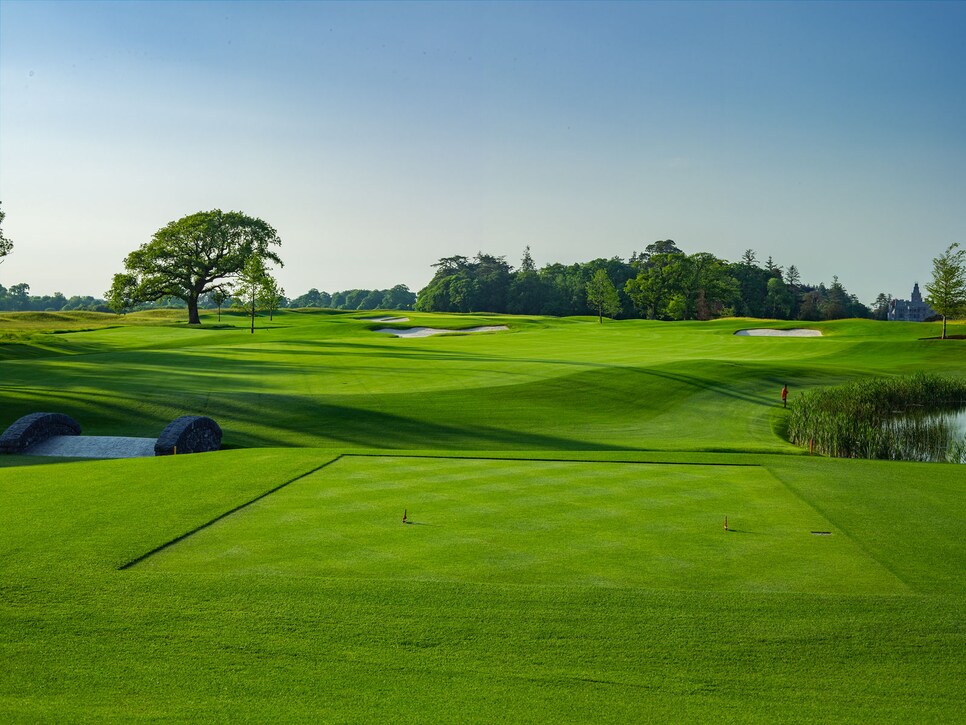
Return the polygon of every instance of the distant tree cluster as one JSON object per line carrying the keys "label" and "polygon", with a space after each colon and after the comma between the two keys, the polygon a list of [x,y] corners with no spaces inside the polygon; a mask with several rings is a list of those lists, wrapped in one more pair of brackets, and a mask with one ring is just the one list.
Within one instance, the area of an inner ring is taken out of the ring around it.
{"label": "distant tree cluster", "polygon": [[417,297],[406,285],[400,284],[388,289],[355,289],[337,292],[330,294],[313,288],[303,295],[287,301],[287,308],[324,308],[344,310],[368,310],[379,309],[412,310]]}
{"label": "distant tree cluster", "polygon": [[68,298],[58,291],[52,295],[29,295],[30,286],[26,283],[12,285],[9,289],[0,284],[0,311],[86,311],[109,312],[110,310],[105,301],[91,296],[73,296]]}
{"label": "distant tree cluster", "polygon": [[[537,270],[528,246],[516,271],[501,257],[480,252],[474,257],[456,256],[439,259],[433,278],[417,295],[401,284],[388,289],[351,289],[330,294],[314,289],[289,300],[269,270],[268,263],[283,264],[273,248],[282,244],[274,228],[260,219],[216,209],[172,221],[124,259],[125,271],[115,275],[106,301],[91,297],[31,296],[26,282],[0,289],[0,311],[114,310],[118,312],[163,307],[187,308],[189,323],[200,323],[199,309],[217,309],[219,318],[225,305],[246,310],[253,322],[257,311],[266,309],[271,317],[278,308],[326,308],[342,310],[409,309],[431,312],[482,312],[562,316],[641,317],[658,320],[705,320],[727,316],[809,320],[830,320],[855,317],[886,319],[892,298],[882,292],[868,307],[847,291],[835,276],[830,286],[804,284],[794,263],[783,269],[770,258],[760,263],[754,250],[747,249],[737,263],[703,252],[686,254],[671,240],[656,241],[626,260],[616,257],[566,265],[552,262]],[[953,243],[934,263],[934,280],[927,287],[930,303],[945,319],[966,312],[966,252]],[[13,243],[2,235],[3,212],[0,208],[0,261],[13,250]]]}
{"label": "distant tree cluster", "polygon": [[[836,276],[830,286],[803,284],[797,266],[779,267],[771,257],[761,264],[753,250],[746,250],[739,262],[730,262],[704,252],[686,254],[670,239],[649,244],[642,253],[634,253],[627,261],[617,257],[567,265],[553,263],[537,269],[527,247],[519,268],[514,270],[504,258],[479,252],[473,259],[458,255],[438,260],[434,277],[418,294],[415,309],[430,312],[483,312],[567,316],[586,315],[674,320],[705,320],[725,316],[741,316],[783,319],[820,320],[873,316],[873,311],[845,289]],[[876,312],[888,310],[888,299],[882,294],[876,304]]]}

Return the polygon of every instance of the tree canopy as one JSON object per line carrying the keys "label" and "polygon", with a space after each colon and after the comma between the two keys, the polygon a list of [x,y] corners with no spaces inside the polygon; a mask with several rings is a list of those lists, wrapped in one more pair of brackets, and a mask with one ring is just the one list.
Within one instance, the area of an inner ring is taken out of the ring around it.
{"label": "tree canopy", "polygon": [[238,274],[233,292],[233,296],[238,306],[246,309],[249,313],[251,326],[251,333],[254,334],[255,328],[255,320],[258,302],[263,302],[267,291],[271,292],[273,288],[277,290],[277,285],[266,268],[263,258],[256,254],[252,254],[245,261],[241,270]]}
{"label": "tree canopy", "polygon": [[119,312],[140,303],[173,297],[183,300],[187,305],[190,324],[200,324],[197,301],[201,295],[212,292],[227,280],[238,279],[248,259],[254,255],[264,261],[269,260],[281,266],[283,262],[271,248],[281,243],[275,229],[260,219],[247,216],[241,212],[214,210],[196,213],[171,222],[154,234],[152,240],[129,254],[124,261],[125,272],[115,275],[107,297],[111,307]]}
{"label": "tree canopy", "polygon": [[461,256],[444,258],[433,265],[437,271],[429,284],[418,293],[415,309],[422,311],[468,312],[475,311],[505,312],[507,308],[507,294],[511,279],[511,268],[504,258],[490,255],[479,252],[473,260]]}
{"label": "tree canopy", "polygon": [[600,324],[605,314],[609,317],[618,314],[621,308],[617,291],[609,277],[605,269],[598,269],[586,286],[588,304],[597,312]]}
{"label": "tree canopy", "polygon": [[933,260],[933,280],[926,284],[927,293],[926,302],[943,317],[942,339],[946,339],[946,325],[947,317],[953,317],[966,311],[966,250],[960,249],[958,242],[949,246],[943,254]]}
{"label": "tree canopy", "polygon": [[740,262],[729,262],[704,251],[688,255],[671,240],[658,240],[626,260],[616,257],[572,264],[550,263],[537,270],[528,246],[524,251],[519,269],[514,270],[503,258],[480,252],[473,259],[459,255],[439,259],[433,279],[418,293],[416,309],[431,312],[484,312],[562,316],[604,314],[598,304],[599,297],[591,287],[597,271],[603,271],[616,289],[617,303],[614,317],[630,317],[636,314],[652,319],[702,320],[735,315],[811,320],[871,316],[870,310],[836,280],[831,286],[803,284],[797,267],[793,263],[784,270],[770,255],[761,267],[755,250],[746,249]]}
{"label": "tree canopy", "polygon": [[13,245],[12,241],[4,237],[2,229],[2,225],[5,218],[5,213],[0,207],[0,263],[2,263],[7,255],[12,251]]}

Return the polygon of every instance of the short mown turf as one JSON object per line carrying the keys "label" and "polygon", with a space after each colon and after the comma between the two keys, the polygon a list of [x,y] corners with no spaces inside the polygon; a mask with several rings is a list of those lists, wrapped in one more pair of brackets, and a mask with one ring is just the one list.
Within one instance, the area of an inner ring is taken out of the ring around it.
{"label": "short mown turf", "polygon": [[413,316],[413,324],[454,327],[506,322],[510,333],[406,340],[378,336],[360,315],[287,312],[252,336],[229,316],[223,329],[190,329],[166,316],[0,316],[0,404],[9,421],[34,410],[64,411],[81,421],[85,434],[154,435],[177,414],[205,413],[222,423],[229,450],[197,456],[55,463],[21,456],[0,457],[0,721],[491,722],[954,722],[962,719],[966,662],[966,508],[962,466],[811,458],[782,438],[781,384],[793,391],[875,375],[926,370],[966,376],[961,343],[926,340],[926,326],[848,321],[817,325],[826,337],[800,340],[733,336],[750,321],[678,324],[474,316]]}
{"label": "short mown turf", "polygon": [[[334,720],[473,721],[511,720],[624,722],[642,718],[743,721],[951,721],[958,717],[966,672],[962,566],[966,556],[963,502],[952,465],[912,468],[902,484],[917,493],[903,498],[899,484],[882,485],[881,469],[848,461],[822,461],[765,455],[750,467],[745,456],[716,456],[724,466],[612,463],[506,462],[389,457],[332,459],[317,452],[269,450],[0,470],[0,514],[4,675],[0,711],[4,720]],[[717,521],[722,501],[734,507],[737,532],[725,534]],[[397,497],[415,501],[412,526],[402,524]],[[128,568],[123,565],[191,531],[197,532]],[[641,536],[628,507],[660,529]],[[816,523],[833,531],[832,537],[812,537],[803,531]],[[440,476],[439,487],[421,480],[429,473]],[[455,493],[468,490],[465,511]]]}
{"label": "short mown turf", "polygon": [[[140,563],[140,568],[197,572],[231,572],[381,579],[689,589],[721,591],[769,591],[815,593],[909,593],[908,588],[760,466],[513,461],[384,457],[346,457]],[[816,537],[812,531],[831,531],[831,537]]]}

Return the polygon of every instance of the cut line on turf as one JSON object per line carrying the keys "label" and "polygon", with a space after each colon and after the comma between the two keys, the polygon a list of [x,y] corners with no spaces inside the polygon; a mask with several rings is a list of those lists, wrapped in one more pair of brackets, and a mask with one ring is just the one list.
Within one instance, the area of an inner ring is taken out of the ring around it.
{"label": "cut line on turf", "polygon": [[760,464],[744,463],[712,463],[635,461],[619,460],[597,461],[590,459],[487,457],[476,456],[410,455],[346,453],[337,456],[328,462],[295,477],[246,502],[235,507],[133,559],[120,566],[117,570],[126,570],[144,561],[154,555],[202,531],[224,519],[281,490],[291,484],[336,463],[344,458],[390,458],[473,461],[537,462],[591,464],[600,463],[629,465],[706,466],[760,468]]}
{"label": "cut line on turf", "polygon": [[120,566],[117,570],[126,570],[142,562],[152,556],[200,532],[227,517],[279,491],[292,483],[311,475],[337,462],[342,456],[340,455],[279,485],[215,517],[193,529],[180,535],[137,557]]}
{"label": "cut line on turf", "polygon": [[591,459],[514,457],[510,456],[486,456],[476,455],[462,456],[457,454],[449,455],[427,454],[410,454],[395,451],[383,453],[346,453],[339,457],[350,458],[383,458],[478,461],[535,462],[590,464],[601,464],[686,466],[744,468],[761,468],[763,464],[755,463],[682,461],[666,461],[611,459],[601,460]]}
{"label": "cut line on turf", "polygon": [[[854,594],[897,590],[903,584],[846,538],[830,536],[825,544],[808,543],[811,530],[832,530],[822,515],[793,495],[764,467],[677,467],[659,463],[594,466],[595,461],[510,460],[500,461],[442,457],[436,459],[390,456],[342,456],[339,464],[284,490],[236,517],[224,520],[145,563],[145,569],[178,572],[419,581],[456,581],[480,583],[733,591],[811,592]],[[721,513],[731,513],[729,524],[742,533],[733,537],[721,534]],[[433,526],[402,526],[398,519],[407,503],[410,517]]]}

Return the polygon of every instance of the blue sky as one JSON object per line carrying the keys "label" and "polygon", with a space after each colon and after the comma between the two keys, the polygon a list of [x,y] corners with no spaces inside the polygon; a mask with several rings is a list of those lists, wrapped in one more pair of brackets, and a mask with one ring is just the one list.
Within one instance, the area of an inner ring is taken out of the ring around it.
{"label": "blue sky", "polygon": [[517,262],[528,243],[538,264],[628,255],[659,239],[673,238],[686,252],[709,251],[733,261],[748,247],[782,265],[796,264],[806,282],[830,281],[834,273],[866,303],[882,290],[906,298],[914,281],[927,281],[932,259],[953,241],[966,242],[966,3],[600,3],[56,2],[0,0],[0,197],[15,250],[0,267],[0,284],[28,281],[33,293],[102,294],[126,255],[172,219],[210,208],[235,209],[263,218],[279,230],[286,267],[277,275],[291,297],[313,287],[328,290],[408,284],[415,292],[428,281],[437,258],[483,250]]}

